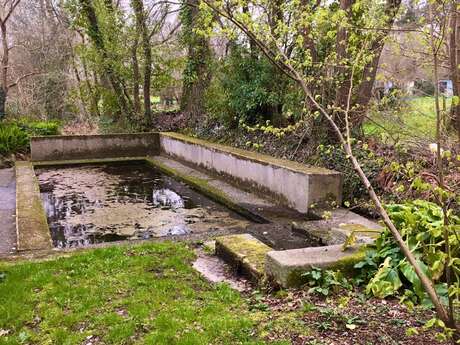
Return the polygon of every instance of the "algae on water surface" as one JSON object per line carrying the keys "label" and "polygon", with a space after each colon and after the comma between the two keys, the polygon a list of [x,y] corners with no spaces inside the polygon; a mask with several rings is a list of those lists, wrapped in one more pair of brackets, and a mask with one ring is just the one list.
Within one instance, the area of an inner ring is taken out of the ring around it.
{"label": "algae on water surface", "polygon": [[41,192],[52,234],[54,245],[58,247],[73,247],[87,245],[93,243],[127,239],[138,239],[203,232],[221,228],[245,228],[250,223],[232,212],[190,189],[186,184],[177,181],[144,164],[113,164],[109,165],[78,166],[62,168],[46,168],[37,170]]}

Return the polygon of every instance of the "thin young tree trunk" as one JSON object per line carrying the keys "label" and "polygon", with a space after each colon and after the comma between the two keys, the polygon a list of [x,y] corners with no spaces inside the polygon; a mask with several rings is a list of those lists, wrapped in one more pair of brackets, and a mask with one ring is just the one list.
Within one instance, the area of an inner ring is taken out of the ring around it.
{"label": "thin young tree trunk", "polygon": [[[434,34],[433,11],[432,7],[430,5],[430,15],[431,19],[430,32],[431,47],[433,56],[433,69],[435,89],[435,101],[436,123],[436,135],[437,149],[436,156],[437,170],[439,181],[439,187],[445,191],[444,176],[444,170],[441,150],[443,145],[443,141],[442,124],[444,123],[440,108],[439,81],[439,59],[438,54],[439,48],[436,44],[436,39]],[[452,272],[450,264],[451,258],[448,224],[447,210],[446,203],[440,200],[441,207],[443,212],[444,220],[444,242],[445,252],[447,255],[447,263],[445,267],[446,281],[448,289],[451,287],[452,281]],[[453,301],[452,296],[448,295],[448,315],[447,326],[451,328],[455,329],[455,323]],[[458,67],[455,66],[456,71],[455,76],[458,76]],[[454,13],[452,15],[456,17]],[[454,83],[458,80],[455,80]]]}
{"label": "thin young tree trunk", "polygon": [[[459,69],[460,59],[460,20],[457,6],[459,6],[459,0],[452,0],[451,9],[449,47],[450,70],[453,87],[453,96],[460,97],[460,73]],[[456,104],[452,104],[451,111],[451,115],[453,127],[457,130],[457,135],[458,145],[460,145],[460,101]]]}
{"label": "thin young tree trunk", "polygon": [[131,48],[132,61],[133,71],[133,101],[134,111],[136,114],[140,114],[141,110],[140,97],[140,77],[139,64],[137,55],[138,45],[138,35],[136,35],[133,44]]}
{"label": "thin young tree trunk", "polygon": [[9,55],[9,51],[7,39],[7,29],[6,24],[3,20],[0,21],[0,25],[2,44],[1,74],[0,99],[0,121],[5,117],[6,113],[5,109],[8,92],[8,73]]}
{"label": "thin young tree trunk", "polygon": [[131,0],[131,4],[133,9],[135,13],[136,21],[137,33],[141,38],[142,49],[144,57],[144,66],[143,70],[144,78],[143,83],[144,113],[145,121],[149,127],[152,123],[151,98],[151,85],[152,63],[152,55],[150,42],[150,38],[147,26],[143,0]]}
{"label": "thin young tree trunk", "polygon": [[442,304],[435,290],[431,281],[421,269],[417,262],[415,257],[407,245],[399,232],[391,220],[374,189],[367,176],[362,169],[360,164],[352,152],[351,146],[344,137],[340,128],[331,115],[319,104],[316,101],[305,82],[294,69],[293,72],[297,74],[299,83],[300,83],[305,93],[318,108],[322,114],[327,119],[337,136],[345,151],[345,152],[355,171],[364,185],[378,213],[381,217],[384,223],[388,228],[403,254],[409,262],[420,280],[423,287],[429,296],[434,306],[439,318],[448,324],[450,319],[448,313]]}

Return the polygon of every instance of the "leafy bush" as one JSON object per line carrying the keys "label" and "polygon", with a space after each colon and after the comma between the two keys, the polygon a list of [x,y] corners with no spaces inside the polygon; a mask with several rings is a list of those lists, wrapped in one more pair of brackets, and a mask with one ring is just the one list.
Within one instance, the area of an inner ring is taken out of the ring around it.
{"label": "leafy bush", "polygon": [[59,130],[60,124],[56,121],[30,121],[22,119],[16,122],[18,126],[26,132],[31,136],[38,136],[55,135],[59,134]]}
{"label": "leafy bush", "polygon": [[59,123],[55,121],[31,121],[22,119],[11,122],[0,123],[0,154],[5,155],[28,150],[29,144],[29,137],[32,136],[54,135],[59,134]]}
{"label": "leafy bush", "polygon": [[19,151],[23,151],[27,149],[29,143],[29,139],[27,133],[15,124],[0,124],[0,154],[5,155]]}
{"label": "leafy bush", "polygon": [[217,69],[207,94],[206,108],[210,114],[215,116],[224,123],[228,125],[237,125],[240,120],[250,125],[258,123],[264,123],[268,120],[275,122],[281,117],[283,112],[289,112],[285,109],[288,104],[300,104],[302,99],[291,100],[296,92],[290,90],[290,83],[266,58],[255,56],[246,49],[237,45],[233,46],[229,55]]}
{"label": "leafy bush", "polygon": [[[402,204],[387,205],[387,210],[392,220],[411,250],[415,255],[420,267],[434,283],[436,289],[445,302],[447,291],[444,276],[446,265],[451,265],[456,280],[449,294],[458,298],[460,294],[459,278],[460,268],[460,245],[458,234],[460,227],[460,218],[452,213],[448,214],[448,230],[451,247],[451,254],[452,260],[448,263],[448,257],[444,247],[444,216],[441,208],[436,204],[423,200],[416,200]],[[420,281],[412,267],[407,261],[389,231],[385,230],[375,242],[375,247],[367,252],[366,258],[354,267],[362,270],[361,280],[366,281],[370,278],[367,287],[367,292],[381,298],[396,294],[403,289],[406,289],[402,299],[411,303],[420,302],[427,305],[431,304],[423,289]]]}

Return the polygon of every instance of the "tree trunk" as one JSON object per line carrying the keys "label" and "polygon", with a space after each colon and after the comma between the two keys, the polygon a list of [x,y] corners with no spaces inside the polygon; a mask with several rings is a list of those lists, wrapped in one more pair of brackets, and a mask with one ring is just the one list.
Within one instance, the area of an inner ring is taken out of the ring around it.
{"label": "tree trunk", "polygon": [[[387,0],[385,6],[385,12],[386,18],[383,29],[374,38],[368,50],[373,52],[372,59],[365,66],[357,89],[354,93],[356,96],[351,99],[351,107],[355,109],[349,113],[352,128],[359,128],[364,120],[368,105],[372,95],[372,89],[375,81],[378,65],[385,41],[384,40],[393,24],[397,13],[401,4],[401,0]],[[343,27],[339,27],[336,40],[338,67],[336,72],[342,80],[336,90],[335,106],[341,109],[344,109],[348,100],[348,95],[351,83],[351,75],[350,68],[345,60],[348,56],[347,48],[348,34],[347,29]],[[355,0],[340,0],[341,9],[346,12],[350,11]],[[335,114],[335,120],[343,130],[344,127],[343,114]],[[346,16],[351,17],[351,14]]]}
{"label": "tree trunk", "polygon": [[138,38],[136,34],[131,50],[133,70],[133,97],[134,111],[136,114],[140,114],[141,110],[140,97],[140,77],[139,64],[137,55],[138,43]]}
{"label": "tree trunk", "polygon": [[8,93],[8,73],[9,55],[9,51],[7,39],[7,30],[6,23],[2,20],[0,23],[1,36],[2,40],[2,51],[1,70],[1,74],[0,97],[0,121],[5,118],[6,114],[6,109],[5,111],[7,97]]}
{"label": "tree trunk", "polygon": [[183,4],[182,20],[185,40],[187,45],[187,61],[184,74],[183,88],[181,102],[181,109],[188,118],[191,125],[199,123],[203,117],[204,113],[204,99],[205,93],[210,83],[211,76],[209,67],[211,52],[208,39],[197,34],[194,30],[197,26],[197,18],[199,14],[199,0],[190,0]]}
{"label": "tree trunk", "polygon": [[141,38],[142,49],[144,57],[144,64],[143,68],[144,79],[143,83],[144,113],[145,120],[148,126],[151,126],[152,122],[151,101],[150,97],[151,95],[151,84],[152,62],[152,55],[150,43],[150,38],[147,26],[143,0],[131,0],[131,5],[134,11],[136,19],[136,27],[137,33]]}
{"label": "tree trunk", "polygon": [[82,10],[82,12],[86,18],[88,25],[87,33],[94,45],[96,49],[106,63],[103,66],[103,72],[102,79],[107,79],[111,86],[115,94],[120,109],[124,115],[129,115],[131,111],[129,104],[124,94],[122,85],[111,64],[109,55],[106,49],[102,35],[99,29],[98,21],[95,10],[90,0],[79,0]]}
{"label": "tree trunk", "polygon": [[453,0],[452,3],[450,26],[449,49],[450,71],[453,88],[453,96],[457,98],[458,102],[452,104],[451,111],[452,125],[457,130],[458,144],[460,146],[460,99],[458,99],[460,96],[460,73],[459,69],[460,59],[460,18],[457,10],[458,0]]}

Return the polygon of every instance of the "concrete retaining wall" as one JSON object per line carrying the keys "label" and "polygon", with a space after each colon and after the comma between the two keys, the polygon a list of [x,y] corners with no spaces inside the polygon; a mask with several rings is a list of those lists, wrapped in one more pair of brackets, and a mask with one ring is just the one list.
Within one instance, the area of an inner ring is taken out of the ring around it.
{"label": "concrete retaining wall", "polygon": [[272,157],[208,142],[174,133],[140,133],[138,134],[125,134],[33,137],[31,141],[31,155],[32,161],[86,160],[131,157],[144,157],[157,155],[161,152],[185,162],[193,164],[217,173],[232,180],[238,184],[242,183],[263,193],[274,197],[279,204],[288,206],[300,212],[306,213],[312,204],[323,204],[327,201],[341,202],[342,179],[340,173],[322,168],[311,168],[295,162],[278,159]]}
{"label": "concrete retaining wall", "polygon": [[192,138],[175,133],[160,133],[160,145],[163,152],[180,160],[197,165],[206,169],[258,188],[262,191],[271,194],[279,199],[280,204],[284,204],[300,212],[306,213],[312,204],[334,201],[340,203],[341,199],[342,181],[341,175],[337,172],[321,168],[311,168],[291,161],[276,159],[272,157]]}
{"label": "concrete retaining wall", "polygon": [[150,156],[159,154],[160,147],[158,133],[139,133],[135,134],[86,135],[70,136],[53,136],[31,137],[31,157],[32,161],[51,161],[81,159],[110,158],[117,157],[127,157]]}

